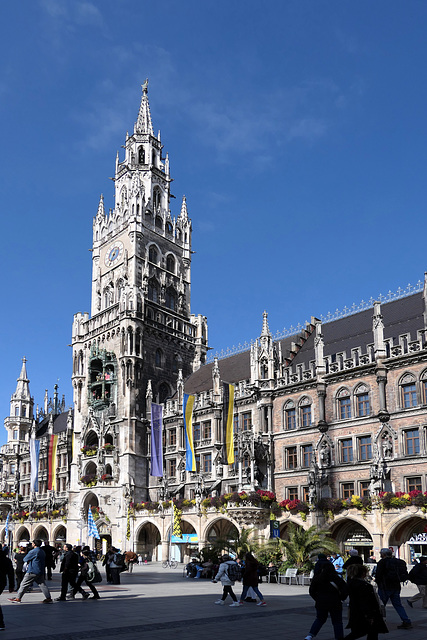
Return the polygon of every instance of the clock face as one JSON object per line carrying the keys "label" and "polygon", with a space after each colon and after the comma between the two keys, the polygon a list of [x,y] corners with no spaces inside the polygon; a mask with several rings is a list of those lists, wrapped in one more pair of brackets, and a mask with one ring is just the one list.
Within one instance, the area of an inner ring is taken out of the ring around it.
{"label": "clock face", "polygon": [[108,248],[105,257],[105,266],[109,267],[113,266],[119,262],[123,255],[124,248],[122,242],[116,241]]}

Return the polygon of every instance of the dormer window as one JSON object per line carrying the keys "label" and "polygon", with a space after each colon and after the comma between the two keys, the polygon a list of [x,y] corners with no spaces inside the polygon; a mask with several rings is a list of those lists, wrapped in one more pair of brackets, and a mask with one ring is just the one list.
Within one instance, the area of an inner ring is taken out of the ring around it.
{"label": "dormer window", "polygon": [[141,146],[139,149],[138,154],[138,160],[139,164],[145,164],[145,152],[144,147]]}

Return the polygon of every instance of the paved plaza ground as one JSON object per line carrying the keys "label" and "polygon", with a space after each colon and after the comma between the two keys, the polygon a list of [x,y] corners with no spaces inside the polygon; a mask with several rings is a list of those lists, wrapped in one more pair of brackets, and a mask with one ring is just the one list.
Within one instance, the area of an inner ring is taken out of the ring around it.
{"label": "paved plaza ground", "polygon": [[[123,573],[121,586],[106,585],[105,580],[99,585],[100,600],[84,600],[78,595],[74,601],[56,602],[50,605],[41,604],[43,597],[38,588],[25,596],[21,605],[8,602],[9,592],[4,592],[1,597],[6,626],[0,637],[15,640],[34,639],[53,640],[101,640],[148,638],[158,640],[183,640],[198,638],[205,640],[227,639],[234,636],[248,640],[280,639],[285,640],[304,639],[314,618],[313,602],[308,593],[308,587],[270,583],[259,585],[269,606],[262,608],[250,603],[237,608],[213,605],[221,593],[221,586],[206,580],[184,579],[182,564],[176,569],[163,569],[157,562],[135,568],[133,574]],[[427,636],[427,610],[422,610],[418,601],[412,610],[407,608],[415,629],[406,631],[396,629],[400,620],[391,606],[387,606],[387,622],[391,633],[379,637],[388,640],[409,636],[413,640],[425,640]],[[329,620],[317,636],[318,640],[333,640],[332,627]],[[55,573],[53,581],[48,583],[54,598],[59,596],[60,574]],[[413,595],[417,590],[412,584],[403,588],[403,596]],[[240,595],[240,585],[235,586],[236,595]],[[344,606],[344,619],[348,611]]]}

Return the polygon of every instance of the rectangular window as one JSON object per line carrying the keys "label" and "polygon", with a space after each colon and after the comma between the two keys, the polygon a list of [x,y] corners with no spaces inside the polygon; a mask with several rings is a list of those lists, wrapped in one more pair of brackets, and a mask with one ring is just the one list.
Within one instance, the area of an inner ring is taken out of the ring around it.
{"label": "rectangular window", "polygon": [[419,430],[417,429],[411,429],[413,430],[408,430],[404,432],[405,444],[405,450],[407,455],[414,455],[420,453],[420,449]]}
{"label": "rectangular window", "polygon": [[353,460],[353,445],[352,440],[353,439],[349,438],[341,441],[341,460],[343,463],[346,462],[352,462]]}
{"label": "rectangular window", "polygon": [[242,429],[243,431],[247,431],[251,429],[252,425],[251,418],[251,413],[245,413],[243,414],[242,415]]}
{"label": "rectangular window", "polygon": [[303,455],[302,457],[303,467],[309,467],[312,459],[313,448],[311,444],[309,445],[303,445],[302,450]]}
{"label": "rectangular window", "polygon": [[369,497],[370,495],[370,482],[368,481],[363,481],[361,482],[360,483],[360,497]]}
{"label": "rectangular window", "polygon": [[176,445],[177,441],[176,435],[176,429],[174,428],[169,431],[169,444],[172,445]]}
{"label": "rectangular window", "polygon": [[421,477],[413,477],[411,478],[407,478],[407,491],[409,492],[417,490],[418,491],[422,491],[422,484]]}
{"label": "rectangular window", "polygon": [[289,430],[296,429],[296,412],[295,408],[291,408],[286,410],[285,413],[286,429]]}
{"label": "rectangular window", "polygon": [[307,406],[303,406],[301,409],[301,422],[303,427],[307,427],[311,426],[312,419],[311,416],[311,407],[312,406],[308,405]]}
{"label": "rectangular window", "polygon": [[369,416],[370,414],[370,407],[369,394],[361,394],[357,396],[358,416],[361,417]]}
{"label": "rectangular window", "polygon": [[308,486],[304,486],[302,489],[303,495],[303,500],[307,502],[309,501],[309,488]]}
{"label": "rectangular window", "polygon": [[195,456],[196,466],[196,472],[199,473],[200,473],[200,454],[196,454]]}
{"label": "rectangular window", "polygon": [[289,469],[296,469],[297,467],[297,448],[298,447],[294,446],[286,449],[286,467]]}
{"label": "rectangular window", "polygon": [[371,436],[367,436],[359,438],[359,460],[367,460],[372,458],[372,441]]}
{"label": "rectangular window", "polygon": [[176,473],[176,459],[170,459],[169,462],[169,476],[171,477],[175,477]]}
{"label": "rectangular window", "polygon": [[298,487],[289,487],[288,490],[288,499],[290,500],[294,500],[298,499]]}
{"label": "rectangular window", "polygon": [[212,469],[212,453],[208,453],[203,455],[203,472],[206,473],[211,473]]}
{"label": "rectangular window", "polygon": [[205,439],[211,439],[211,422],[209,421],[205,422],[204,422],[202,426],[202,438]]}
{"label": "rectangular window", "polygon": [[354,483],[344,483],[341,485],[342,497],[344,499],[351,498],[351,497],[354,493]]}
{"label": "rectangular window", "polygon": [[411,384],[402,385],[402,389],[403,405],[404,408],[408,408],[417,406],[417,400],[416,387],[415,383]]}
{"label": "rectangular window", "polygon": [[238,451],[236,448],[234,451],[234,463],[231,465],[234,472],[237,472],[239,467]]}
{"label": "rectangular window", "polygon": [[239,420],[238,419],[238,415],[236,414],[233,419],[233,431],[235,435],[238,431]]}
{"label": "rectangular window", "polygon": [[347,419],[351,418],[351,400],[349,396],[342,398],[339,399],[339,416],[341,420]]}
{"label": "rectangular window", "polygon": [[200,425],[201,424],[197,423],[193,425],[193,439],[196,443],[196,441],[200,441],[201,430],[200,429]]}

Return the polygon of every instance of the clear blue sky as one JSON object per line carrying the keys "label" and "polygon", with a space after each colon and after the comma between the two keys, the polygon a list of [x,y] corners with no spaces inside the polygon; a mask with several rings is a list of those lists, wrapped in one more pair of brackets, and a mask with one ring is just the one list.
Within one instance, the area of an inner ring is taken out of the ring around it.
{"label": "clear blue sky", "polygon": [[112,206],[115,157],[136,118],[144,79],[150,78],[149,95],[155,132],[160,128],[165,149],[170,154],[175,216],[184,193],[193,222],[193,312],[208,315],[211,346],[217,350],[260,335],[263,309],[267,309],[272,332],[419,280],[427,267],[425,216],[426,204],[427,130],[426,59],[427,2],[421,1],[271,0],[265,3],[248,0],[165,0],[161,2],[134,0],[18,0],[0,3],[0,86],[2,249],[3,264],[1,329],[0,410],[5,418],[24,354],[35,401],[41,404],[46,386],[51,394],[56,380],[71,404],[71,325],[74,312],[89,310],[91,275],[91,229],[101,192],[107,208]]}

